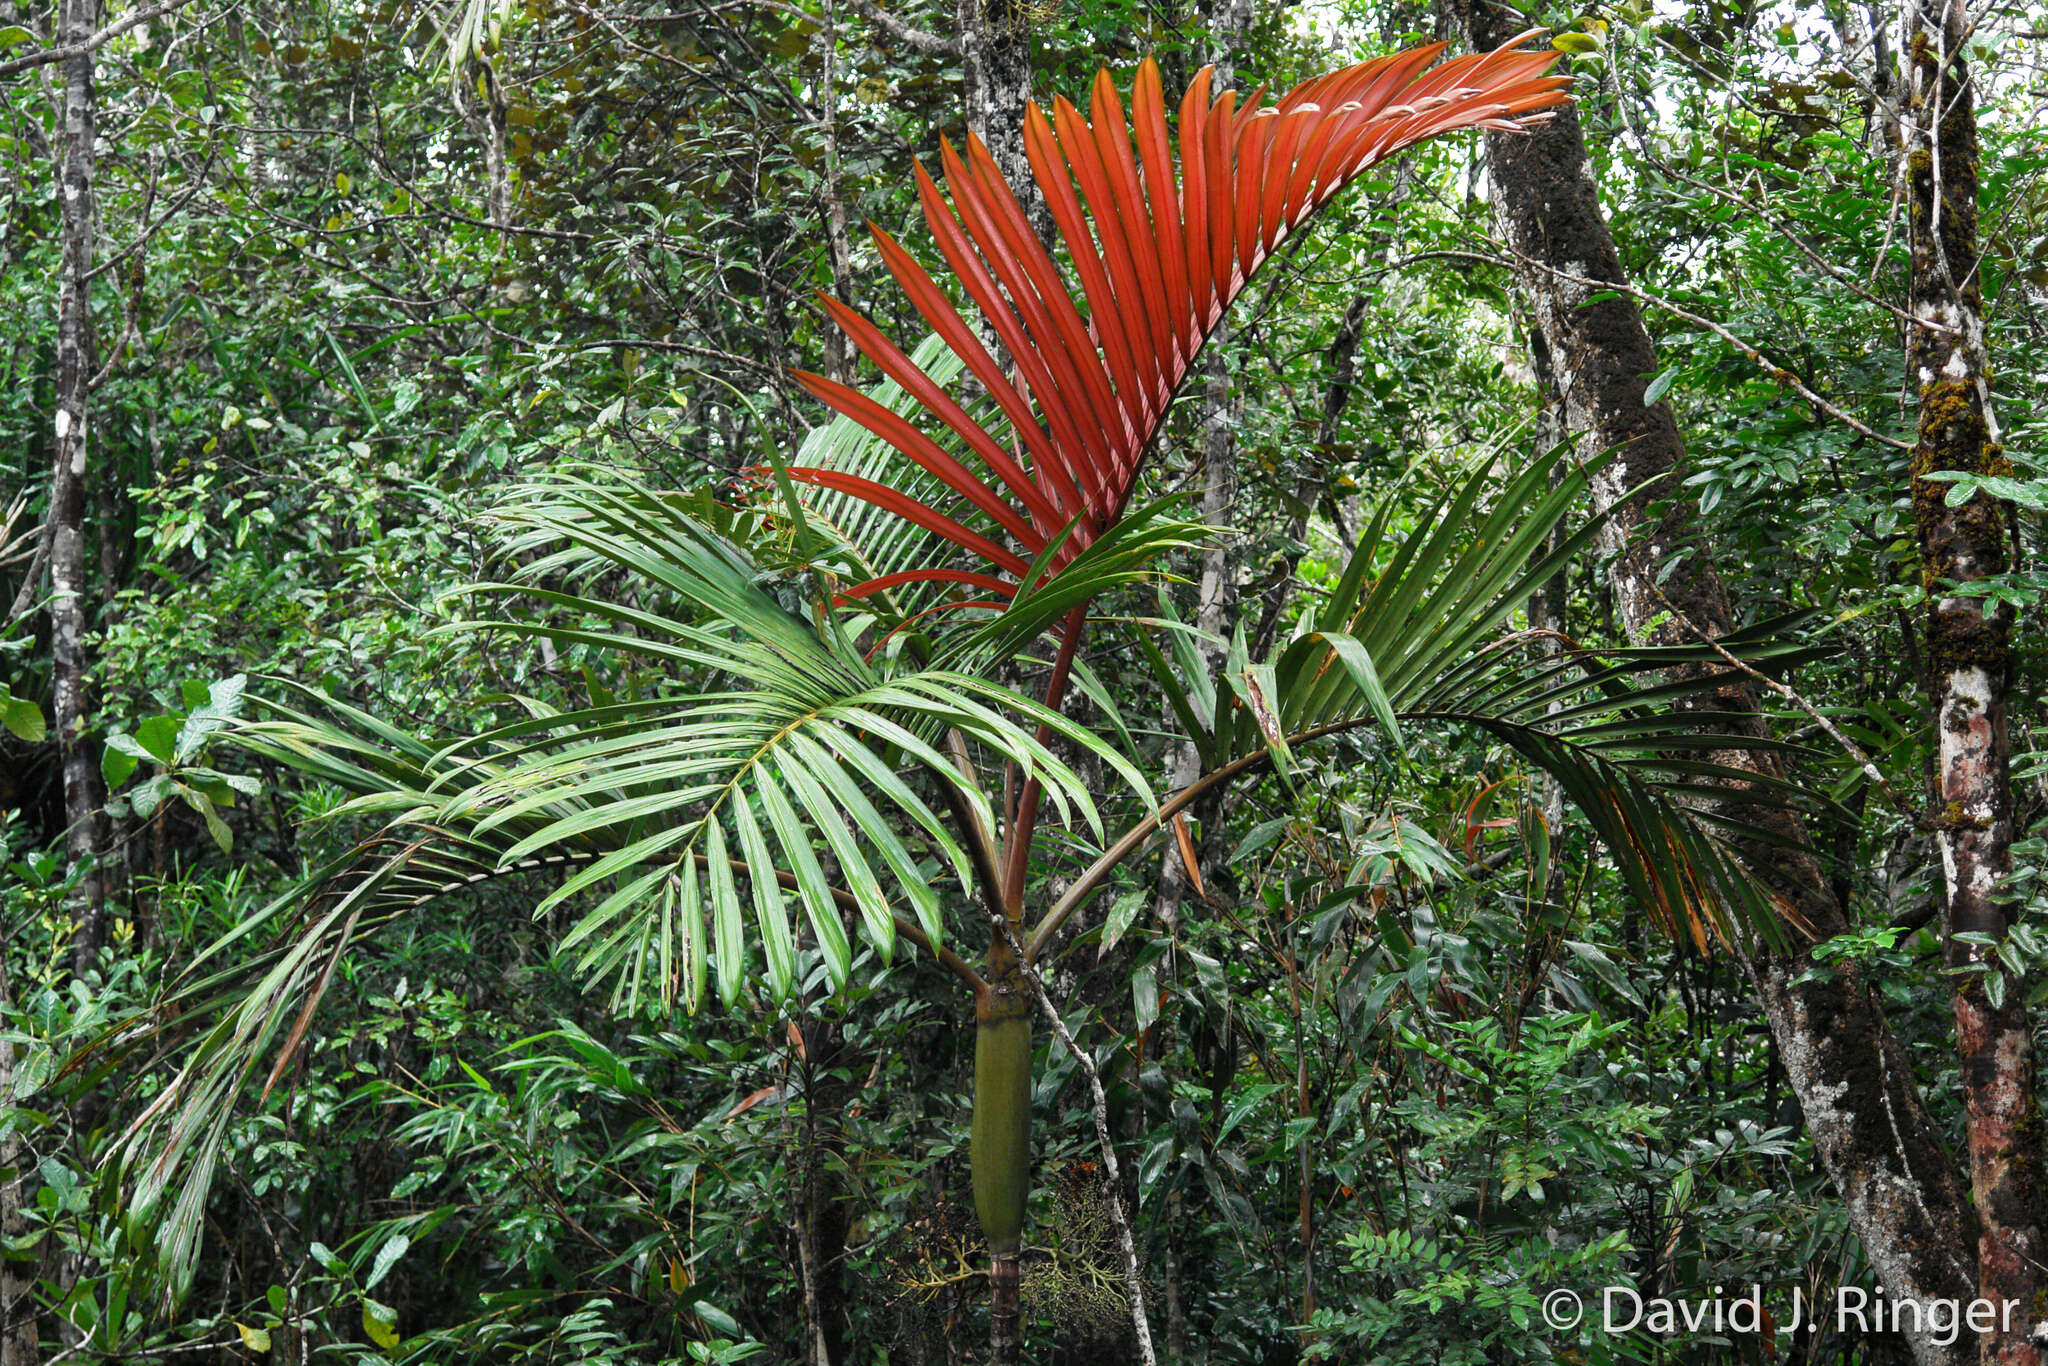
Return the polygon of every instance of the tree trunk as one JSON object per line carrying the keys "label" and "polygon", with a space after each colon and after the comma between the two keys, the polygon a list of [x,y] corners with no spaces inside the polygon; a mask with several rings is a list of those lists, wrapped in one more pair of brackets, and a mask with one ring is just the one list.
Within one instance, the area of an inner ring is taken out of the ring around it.
{"label": "tree trunk", "polygon": [[[75,869],[85,870],[70,903],[74,926],[73,969],[82,973],[92,964],[104,935],[99,854],[99,778],[86,732],[90,710],[86,637],[89,624],[85,524],[90,379],[93,364],[88,282],[96,230],[94,196],[96,101],[93,56],[89,53],[66,60],[59,181],[61,248],[58,290],[55,444],[50,501],[54,718],[62,759],[67,851]],[[94,33],[98,15],[97,0],[62,0],[56,38],[58,45],[81,45]]]}
{"label": "tree trunk", "polygon": [[[1642,402],[1657,361],[1640,313],[1625,295],[1560,280],[1553,270],[1592,280],[1623,282],[1619,257],[1600,211],[1577,111],[1568,105],[1531,134],[1486,134],[1485,155],[1498,224],[1547,345],[1568,422],[1587,456],[1619,451],[1594,486],[1598,507],[1618,507],[1606,530],[1617,602],[1630,638],[1645,644],[1684,639],[1689,626],[1714,637],[1733,625],[1727,595],[1681,490],[1686,455],[1669,405]],[[1772,952],[1753,945],[1744,956],[1820,1155],[1889,1298],[1970,1300],[1976,1291],[1976,1226],[1952,1158],[1912,1085],[1905,1058],[1859,969],[1842,964],[1804,981],[1814,963],[1805,951]],[[1796,818],[1780,815],[1774,822],[1789,845],[1747,847],[1743,852],[1824,938],[1846,929],[1847,919]],[[1770,772],[1771,756],[1746,752],[1740,741],[1764,734],[1762,713],[1747,688],[1730,684],[1704,706],[1742,717],[1716,760]],[[1446,8],[1474,49],[1492,49],[1526,25],[1523,17],[1480,0],[1446,0]],[[1906,1334],[1922,1366],[1959,1366],[1975,1357],[1966,1345],[1939,1346],[1927,1330]]]}
{"label": "tree trunk", "polygon": [[[1203,350],[1204,386],[1200,439],[1204,474],[1201,517],[1211,525],[1226,525],[1232,519],[1237,490],[1235,432],[1240,403],[1225,357],[1231,341],[1231,326],[1226,319],[1216,327]],[[1195,621],[1199,630],[1227,637],[1226,621],[1237,602],[1238,547],[1228,538],[1218,538],[1203,550]],[[1236,84],[1234,53],[1250,26],[1251,10],[1248,0],[1215,0],[1207,15],[1209,62],[1215,69],[1212,89],[1228,89]],[[1190,766],[1185,780],[1192,780],[1196,770]],[[1207,660],[1212,652],[1205,648],[1202,655]]]}
{"label": "tree trunk", "polygon": [[512,193],[506,149],[508,106],[493,62],[475,57],[466,63],[461,77],[454,83],[453,94],[458,112],[479,142],[485,157],[488,222],[501,229],[512,225]]}
{"label": "tree trunk", "polygon": [[[841,171],[837,110],[839,32],[834,4],[825,0],[820,9],[824,21],[816,41],[820,64],[817,123],[823,148],[824,171],[820,188],[832,293],[843,302],[852,303],[852,253]],[[854,384],[855,353],[842,328],[826,328],[824,374],[844,384]]]}
{"label": "tree trunk", "polygon": [[[1226,526],[1231,522],[1236,491],[1235,430],[1238,403],[1226,357],[1231,328],[1227,318],[1212,332],[1201,358],[1203,381],[1199,437],[1203,479],[1200,517],[1209,525]],[[1239,554],[1235,541],[1219,536],[1202,551],[1194,623],[1200,631],[1228,638],[1228,614],[1236,604]],[[1168,1198],[1165,1267],[1166,1352],[1170,1362],[1188,1361],[1188,1331],[1181,1250],[1175,1234],[1181,1223],[1182,1196],[1176,1183]],[[1214,89],[1234,85],[1234,52],[1249,25],[1251,13],[1248,0],[1210,0],[1200,6],[1207,31],[1207,62],[1215,68]],[[1192,878],[1178,839],[1166,840],[1155,888],[1155,911],[1167,938],[1178,940],[1182,906],[1192,888]],[[1193,741],[1185,741],[1169,761],[1168,782],[1177,791],[1199,778],[1202,765]],[[1220,809],[1221,792],[1216,799],[1198,802],[1192,816],[1205,835],[1214,834]],[[1196,648],[1207,669],[1214,672],[1216,651],[1199,643]],[[1132,1167],[1131,1209],[1143,1207]],[[1133,1107],[1132,1124],[1141,1129],[1144,1122],[1141,1107]],[[1143,1070],[1143,1057],[1133,1057],[1132,1082]],[[1164,1019],[1155,1024],[1165,1049],[1163,1033],[1171,1024]]]}
{"label": "tree trunk", "polygon": [[1998,960],[2017,909],[2000,895],[2012,872],[2012,806],[2008,720],[2012,610],[1998,599],[1954,594],[1953,587],[1996,577],[2009,569],[2006,540],[2013,516],[2011,505],[1978,491],[1958,508],[1949,506],[1950,484],[1927,477],[1943,470],[1992,476],[2008,473],[1990,400],[1977,238],[1979,153],[1972,81],[1963,56],[1970,23],[1963,0],[1925,0],[1908,6],[1906,139],[1912,242],[1908,367],[1920,401],[1913,496],[1923,578],[1930,595],[1927,619],[1928,678],[1936,723],[1941,855],[1946,882],[1942,909],[1953,996],[1972,1186],[1978,1218],[1978,1295],[1998,1308],[1978,1343],[1980,1361],[2005,1366],[2035,1366],[2041,1354],[2032,1337],[2044,1247],[2042,1139],[2026,981]]}
{"label": "tree trunk", "polygon": [[[1227,317],[1212,332],[1202,353],[1203,381],[1199,439],[1203,476],[1200,518],[1210,525],[1229,525],[1236,497],[1235,428],[1239,403],[1225,357],[1231,338]],[[1233,541],[1219,537],[1202,551],[1194,625],[1211,636],[1228,637],[1229,614],[1237,601],[1238,552]],[[1251,11],[1248,0],[1214,0],[1204,7],[1208,63],[1216,69],[1212,89],[1225,89],[1235,84],[1234,51],[1250,27]],[[1156,908],[1161,923],[1170,936],[1178,930],[1180,908],[1189,887],[1188,871],[1176,841],[1167,841],[1156,886]],[[1193,742],[1184,742],[1169,766],[1168,780],[1176,791],[1200,777],[1201,764]],[[1199,803],[1192,816],[1207,832],[1220,808],[1218,800]],[[1221,648],[1198,643],[1197,652],[1212,672]]]}
{"label": "tree trunk", "polygon": [[995,164],[1014,191],[1040,241],[1057,241],[1055,225],[1033,178],[1023,139],[1023,117],[1032,92],[1031,38],[1033,21],[1023,0],[956,0],[956,30],[962,56],[968,127],[987,146]]}
{"label": "tree trunk", "polygon": [[1189,1360],[1189,1339],[1187,1310],[1184,1286],[1185,1267],[1182,1240],[1176,1233],[1185,1226],[1184,1198],[1178,1185],[1166,1196],[1165,1209],[1167,1233],[1163,1259],[1163,1282],[1167,1361],[1179,1366]]}

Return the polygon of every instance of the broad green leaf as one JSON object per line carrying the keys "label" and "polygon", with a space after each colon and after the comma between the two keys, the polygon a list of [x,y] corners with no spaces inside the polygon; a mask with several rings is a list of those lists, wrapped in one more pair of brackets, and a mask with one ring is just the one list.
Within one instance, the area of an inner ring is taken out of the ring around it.
{"label": "broad green leaf", "polygon": [[410,1247],[410,1239],[402,1234],[394,1234],[380,1246],[373,1260],[371,1269],[363,1283],[365,1290],[375,1288],[389,1273]]}
{"label": "broad green leaf", "polygon": [[44,716],[39,706],[30,699],[8,695],[0,703],[0,726],[18,738],[30,744],[42,744],[47,737],[47,729]]}
{"label": "broad green leaf", "polygon": [[167,774],[157,774],[139,785],[128,797],[131,808],[137,817],[145,820],[154,815],[166,796],[176,789],[175,781]]}
{"label": "broad green leaf", "polygon": [[147,756],[167,767],[176,761],[176,739],[179,728],[179,720],[170,716],[155,716],[144,720],[136,726],[135,739]]}
{"label": "broad green leaf", "polygon": [[1148,902],[1146,892],[1130,891],[1117,898],[1105,922],[1097,955],[1098,962],[1111,951],[1141,914]]}
{"label": "broad green leaf", "polygon": [[133,754],[113,743],[114,737],[110,737],[102,751],[101,768],[109,792],[117,790],[125,783],[139,765],[140,760]]}
{"label": "broad green leaf", "polygon": [[362,1300],[361,1319],[363,1329],[375,1345],[387,1352],[399,1347],[401,1338],[396,1329],[396,1312],[387,1306],[366,1297]]}
{"label": "broad green leaf", "polygon": [[716,1332],[729,1339],[737,1340],[745,1336],[739,1324],[728,1314],[707,1302],[699,1301],[694,1304],[694,1312]]}
{"label": "broad green leaf", "polygon": [[214,802],[201,792],[181,785],[179,789],[186,805],[201,816],[211,837],[223,853],[231,853],[233,845],[232,831],[218,813]]}

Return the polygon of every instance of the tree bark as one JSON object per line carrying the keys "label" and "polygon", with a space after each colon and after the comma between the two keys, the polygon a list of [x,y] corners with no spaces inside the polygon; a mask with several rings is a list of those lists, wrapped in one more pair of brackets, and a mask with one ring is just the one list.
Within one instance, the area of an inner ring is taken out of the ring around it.
{"label": "tree bark", "polygon": [[[1229,525],[1236,496],[1235,429],[1239,403],[1225,357],[1231,338],[1227,317],[1213,331],[1202,354],[1203,384],[1198,436],[1203,475],[1200,518],[1211,526]],[[1211,636],[1227,636],[1229,616],[1237,601],[1238,548],[1229,538],[1217,538],[1202,551],[1194,625]],[[1208,63],[1215,68],[1212,89],[1225,89],[1235,84],[1234,51],[1248,30],[1252,15],[1249,0],[1216,0],[1204,7]],[[1180,908],[1189,888],[1188,872],[1176,841],[1167,841],[1156,886],[1157,915],[1170,936],[1178,930]],[[1167,778],[1176,791],[1200,777],[1201,763],[1191,740],[1177,750]],[[1216,802],[1204,802],[1194,812],[1197,823],[1207,832],[1220,808]],[[1212,672],[1221,648],[1198,643],[1197,652]]]}
{"label": "tree bark", "polygon": [[1185,1269],[1181,1238],[1176,1234],[1185,1224],[1184,1198],[1177,1184],[1168,1194],[1165,1204],[1165,1219],[1168,1235],[1165,1241],[1162,1269],[1166,1348],[1167,1361],[1178,1364],[1189,1361],[1189,1338],[1186,1299],[1183,1285]]}
{"label": "tree bark", "polygon": [[[1586,456],[1619,452],[1593,486],[1597,507],[1616,509],[1605,533],[1617,603],[1629,637],[1644,645],[1685,639],[1689,628],[1718,637],[1734,624],[1727,594],[1682,491],[1686,455],[1670,406],[1642,401],[1657,360],[1640,312],[1626,295],[1563,281],[1553,272],[1623,284],[1619,255],[1600,210],[1577,110],[1567,106],[1531,134],[1486,134],[1485,155],[1499,231],[1517,260],[1517,275],[1547,344],[1567,421]],[[1814,1146],[1889,1298],[1970,1300],[1976,1293],[1976,1225],[1951,1155],[1911,1082],[1903,1053],[1859,968],[1844,963],[1813,976],[1809,953],[1748,945],[1743,956],[1804,1111]],[[1797,819],[1785,813],[1771,819],[1789,845],[1753,845],[1742,852],[1822,938],[1847,929],[1847,919]],[[1739,717],[1717,761],[1771,773],[1774,760],[1740,743],[1765,734],[1762,712],[1747,687],[1730,684],[1703,705]],[[1445,0],[1446,9],[1473,49],[1492,49],[1527,25],[1524,17],[1482,0]],[[1960,1366],[1976,1356],[1967,1344],[1942,1346],[1925,1330],[1905,1334],[1922,1366]]]}
{"label": "tree bark", "polygon": [[1040,241],[1058,241],[1051,214],[1037,190],[1023,140],[1023,116],[1032,94],[1031,35],[1033,22],[1023,0],[956,0],[956,28],[963,68],[968,127],[987,146],[995,164],[1014,191]]}
{"label": "tree bark", "polygon": [[[94,58],[89,51],[66,60],[59,183],[61,247],[57,309],[57,378],[54,456],[50,500],[54,719],[60,746],[69,857],[84,872],[70,901],[74,925],[73,969],[82,973],[92,964],[104,935],[101,878],[96,864],[101,845],[99,780],[86,732],[90,713],[85,515],[90,383],[93,363],[88,281],[94,248],[96,100]],[[62,0],[56,41],[61,45],[83,44],[96,30],[98,0]]]}
{"label": "tree bark", "polygon": [[[832,0],[824,0],[820,10],[824,21],[817,40],[820,63],[817,124],[823,149],[824,167],[821,190],[828,262],[833,294],[844,303],[852,304],[852,254],[841,170],[837,120],[838,56],[839,31]],[[844,384],[854,384],[855,354],[842,328],[826,328],[824,374]]]}
{"label": "tree bark", "polygon": [[[1218,324],[1203,353],[1202,405],[1198,436],[1202,471],[1201,520],[1214,527],[1230,524],[1236,492],[1235,423],[1239,404],[1225,354],[1231,337],[1228,319]],[[1238,545],[1229,538],[1218,537],[1202,550],[1194,625],[1213,636],[1227,636],[1229,612],[1237,603]],[[1166,1351],[1169,1362],[1188,1361],[1188,1329],[1181,1251],[1175,1232],[1181,1222],[1182,1197],[1176,1183],[1168,1196],[1165,1272]],[[1201,6],[1207,34],[1207,63],[1215,67],[1214,89],[1235,84],[1234,53],[1250,24],[1249,0],[1211,0]],[[1194,887],[1179,840],[1169,839],[1165,844],[1155,888],[1155,913],[1167,938],[1178,939],[1182,905]],[[1201,776],[1202,763],[1193,741],[1185,741],[1169,763],[1168,782],[1177,791]],[[1216,828],[1222,793],[1215,800],[1198,803],[1193,816],[1206,835]],[[1210,673],[1216,669],[1216,649],[1198,643],[1197,651]],[[1143,1058],[1133,1058],[1133,1082],[1142,1068]],[[1132,1191],[1133,1209],[1141,1207],[1140,1192]],[[1163,1038],[1163,1030],[1171,1026],[1164,1019],[1154,1026]],[[1197,863],[1211,840],[1198,845]]]}
{"label": "tree bark", "polygon": [[1972,1187],[1978,1219],[1978,1295],[1999,1308],[1977,1345],[1982,1363],[2036,1366],[2041,1352],[2033,1337],[2044,1245],[2044,1191],[2041,1122],[2025,979],[2002,965],[1998,954],[2012,927],[2015,908],[2000,895],[2013,870],[2008,691],[2012,666],[2010,606],[1996,599],[1964,595],[1958,589],[2005,573],[2012,506],[1980,491],[1955,508],[1949,505],[1950,484],[1928,478],[1942,470],[1990,476],[2008,474],[1990,398],[1977,236],[1979,154],[1972,80],[1963,55],[1970,24],[1964,0],[1921,0],[1908,6],[1907,98],[1904,122],[1912,238],[1908,367],[1920,401],[1912,493],[1924,583],[1929,593],[1926,627],[1929,687],[1936,722],[1940,849],[1945,879],[1942,908],[1948,965],[1956,972],[1953,999]]}
{"label": "tree bark", "polygon": [[467,64],[462,77],[453,86],[458,111],[479,141],[485,157],[488,221],[501,230],[512,225],[512,193],[506,149],[508,106],[493,62],[476,57]]}
{"label": "tree bark", "polygon": [[[1235,432],[1241,397],[1236,393],[1225,356],[1232,336],[1228,320],[1219,323],[1207,342],[1203,357],[1205,383],[1200,436],[1204,476],[1201,516],[1210,525],[1225,525],[1232,517],[1237,492]],[[1237,600],[1238,547],[1228,539],[1218,538],[1203,550],[1195,623],[1200,630],[1221,636]],[[1214,0],[1207,15],[1209,64],[1215,68],[1212,89],[1226,89],[1236,85],[1235,52],[1249,30],[1252,14],[1250,0]]]}

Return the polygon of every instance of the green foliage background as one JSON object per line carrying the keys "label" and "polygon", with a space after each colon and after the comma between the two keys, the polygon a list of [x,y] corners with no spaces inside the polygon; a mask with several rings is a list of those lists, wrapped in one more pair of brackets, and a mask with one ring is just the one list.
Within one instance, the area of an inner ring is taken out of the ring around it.
{"label": "green foliage background", "polygon": [[[437,902],[347,959],[287,1082],[236,1118],[197,1281],[164,1313],[116,1215],[110,1142],[164,1076],[57,1065],[292,880],[370,831],[330,791],[221,744],[207,720],[288,679],[422,735],[479,730],[529,696],[566,708],[655,686],[581,649],[435,631],[468,612],[450,593],[488,572],[480,515],[515,482],[592,464],[666,487],[718,487],[824,418],[783,373],[826,354],[827,204],[898,230],[914,216],[909,163],[961,131],[958,63],[911,52],[853,13],[810,5],[521,4],[488,57],[502,95],[512,225],[492,226],[480,66],[440,67],[449,15],[403,3],[256,4],[144,26],[104,51],[93,535],[99,734],[115,789],[117,925],[97,971],[71,977],[54,745],[21,732],[0,736],[0,923],[16,1079],[0,1115],[33,1203],[0,1255],[38,1262],[47,1345],[102,1361],[209,1344],[218,1357],[414,1362],[798,1360],[804,1319],[795,1226],[812,1163],[830,1163],[846,1200],[842,1288],[855,1362],[972,1360],[982,1336],[964,1159],[969,1028],[960,999],[927,961],[860,956],[838,995],[807,945],[790,1005],[750,986],[733,1009],[620,1011],[552,952],[573,908],[532,913],[551,885],[538,873]],[[1200,1361],[1661,1361],[1673,1348],[1542,1326],[1549,1287],[1763,1285],[1770,1303],[1868,1278],[1738,974],[1651,925],[1579,825],[1546,826],[1555,878],[1528,857],[1545,796],[1508,749],[1465,734],[1421,734],[1405,770],[1381,747],[1343,739],[1201,828],[1209,895],[1170,924],[1151,912],[1153,864],[1137,865],[1055,960],[1070,1023],[1104,1072],[1155,1305],[1171,1279]],[[1875,128],[1841,52],[1851,23],[1825,5],[1629,4],[1533,17],[1601,40],[1574,62],[1598,176],[1631,279],[1658,299],[1716,322],[1879,431],[1902,431],[1903,230]],[[1409,524],[1476,451],[1539,448],[1526,321],[1498,267],[1470,139],[1430,145],[1381,173],[1300,241],[1242,308],[1226,354],[1239,402],[1233,552],[1247,585],[1298,553],[1304,601],[1330,582],[1362,509],[1394,496]],[[1797,681],[1905,790],[1919,788],[1930,755],[1904,457],[1826,420],[1715,332],[1646,308],[1694,462],[1690,490],[1744,622],[1816,608],[1839,651]],[[2044,815],[2040,414],[2048,411],[2048,148],[2038,123],[2040,7],[2018,6],[1982,34],[1987,297],[2024,566],[1991,588],[2021,605],[2015,738],[2023,829]],[[50,426],[56,212],[48,72],[0,88],[0,492],[38,517]],[[1946,980],[1924,917],[1934,856],[1841,758],[1802,774],[1859,814],[1832,852],[1860,931],[1829,950],[1866,958],[1934,1105],[1953,1095]],[[1044,1056],[1027,1306],[1049,1361],[1125,1360],[1128,1327],[1077,1073],[1055,1045]],[[1170,8],[1067,0],[1037,30],[1038,89],[1078,94],[1095,68],[1158,54],[1176,89],[1204,47],[1200,17]],[[1238,59],[1241,77],[1276,86],[1427,33],[1419,11],[1341,2],[1262,11]],[[31,612],[0,634],[0,682],[48,714],[47,645]],[[1588,553],[1568,575],[1568,629],[1590,645],[1618,642],[1603,565]],[[1358,300],[1357,390],[1325,443],[1316,438],[1334,336]],[[854,246],[852,297],[896,335],[917,335],[872,248]],[[1200,478],[1194,412],[1170,429],[1155,492]],[[1169,718],[1130,714],[1133,751],[1161,786],[1173,755]],[[1107,643],[1088,661],[1113,699],[1143,697],[1143,661]],[[1886,1359],[1884,1345],[1817,1334],[1784,1346],[1803,1361]],[[2040,835],[2023,847],[2018,892],[2041,914]],[[1682,1359],[1763,1360],[1762,1342],[1680,1348]],[[903,18],[944,30],[949,13],[913,4]]]}

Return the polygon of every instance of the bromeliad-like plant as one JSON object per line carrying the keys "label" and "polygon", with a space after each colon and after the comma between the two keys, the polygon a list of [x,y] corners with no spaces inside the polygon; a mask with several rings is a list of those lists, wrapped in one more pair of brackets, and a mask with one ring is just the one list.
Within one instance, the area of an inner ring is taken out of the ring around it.
{"label": "bromeliad-like plant", "polygon": [[[128,1217],[173,1277],[192,1262],[206,1189],[232,1103],[261,1056],[291,1057],[342,954],[367,931],[476,881],[542,865],[570,870],[544,903],[587,907],[560,947],[635,1001],[647,990],[694,1005],[712,977],[730,1004],[757,942],[774,997],[850,976],[858,936],[885,961],[906,938],[972,990],[976,1011],[972,1184],[990,1255],[993,1361],[1017,1359],[1019,1254],[1029,1176],[1032,1041],[1022,974],[1122,861],[1206,791],[1293,763],[1302,746],[1345,730],[1477,725],[1564,780],[1650,910],[1702,937],[1733,914],[1768,921],[1772,907],[1682,797],[1727,775],[1691,744],[1673,701],[1710,695],[1726,674],[1706,649],[1544,656],[1501,628],[1530,592],[1587,543],[1592,527],[1552,541],[1589,477],[1549,456],[1505,480],[1479,468],[1405,540],[1374,520],[1333,592],[1268,659],[1249,658],[1240,633],[1216,675],[1171,622],[1126,625],[1203,761],[1206,775],[1161,805],[1128,754],[1064,714],[1077,682],[1107,705],[1081,650],[1095,600],[1152,576],[1165,556],[1206,533],[1139,499],[1145,459],[1200,348],[1262,261],[1365,168],[1427,137],[1472,126],[1517,128],[1567,97],[1548,52],[1508,48],[1436,64],[1440,46],[1405,52],[1308,82],[1269,106],[1194,82],[1171,129],[1156,67],[1140,68],[1128,112],[1105,73],[1085,115],[1065,102],[1026,114],[1026,149],[1062,241],[1043,243],[979,141],[941,152],[946,188],[918,170],[925,219],[973,320],[888,233],[874,230],[884,260],[935,334],[910,355],[837,300],[823,304],[887,380],[870,392],[807,374],[802,382],[842,416],[763,474],[774,494],[751,508],[605,479],[558,477],[515,492],[499,515],[518,573],[477,593],[517,596],[539,613],[473,625],[550,638],[559,650],[635,660],[664,684],[562,714],[530,701],[530,718],[446,745],[428,744],[357,709],[278,702],[241,740],[358,794],[349,809],[381,818],[385,829],[271,908],[288,932],[251,957],[255,921],[189,971],[182,1000],[221,1007],[194,1054],[131,1132],[137,1184]],[[1088,871],[1033,919],[1034,838],[1047,803],[1095,853]],[[1145,815],[1114,834],[1061,749],[1094,755],[1138,793]],[[1047,639],[1053,648],[1036,701],[994,681]],[[949,941],[996,921],[978,966]],[[1797,657],[1761,635],[1735,643],[1756,659]],[[968,401],[949,388],[964,371],[979,393]],[[805,979],[805,931],[820,974]]]}

